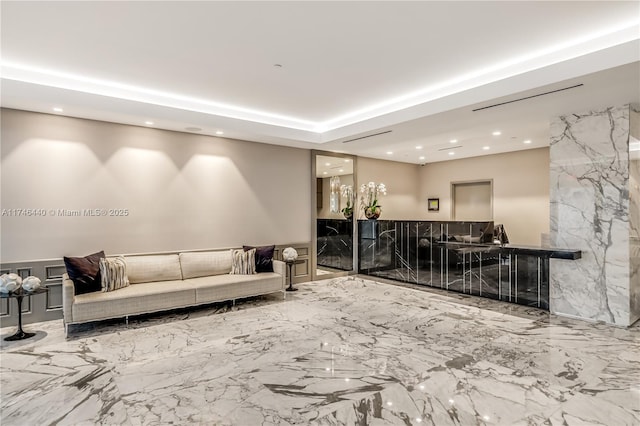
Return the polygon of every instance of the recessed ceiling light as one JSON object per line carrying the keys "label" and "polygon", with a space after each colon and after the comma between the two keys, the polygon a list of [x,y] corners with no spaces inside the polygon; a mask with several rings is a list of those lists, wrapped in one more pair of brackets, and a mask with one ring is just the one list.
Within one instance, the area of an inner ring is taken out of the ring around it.
{"label": "recessed ceiling light", "polygon": [[491,148],[489,146],[485,146],[481,149],[485,150],[489,150]]}
{"label": "recessed ceiling light", "polygon": [[529,144],[533,141],[529,140],[526,140],[522,142],[525,144]]}
{"label": "recessed ceiling light", "polygon": [[325,167],[326,165],[327,167],[331,165],[331,163],[325,163]]}
{"label": "recessed ceiling light", "polygon": [[391,155],[394,153],[391,151],[387,151],[386,153],[387,155]]}
{"label": "recessed ceiling light", "polygon": [[349,159],[345,159],[344,162],[347,163],[351,160]]}
{"label": "recessed ceiling light", "polygon": [[154,123],[153,121],[145,121],[145,125],[151,126],[155,124]]}
{"label": "recessed ceiling light", "polygon": [[449,153],[450,156],[452,156],[456,154],[452,151],[450,152]]}
{"label": "recessed ceiling light", "polygon": [[324,171],[326,172],[323,172],[324,175],[328,174],[328,172]]}
{"label": "recessed ceiling light", "polygon": [[420,156],[419,158],[420,160],[424,160],[426,158],[424,156]]}
{"label": "recessed ceiling light", "polygon": [[223,131],[219,130],[215,132],[217,136],[218,135],[223,135],[224,133]]}
{"label": "recessed ceiling light", "polygon": [[454,144],[458,142],[458,140],[456,139],[451,139],[449,142],[452,144]]}
{"label": "recessed ceiling light", "polygon": [[499,136],[501,135],[501,131],[495,131],[491,134],[494,136]]}
{"label": "recessed ceiling light", "polygon": [[420,146],[417,146],[415,148],[418,150],[420,150],[424,147]]}
{"label": "recessed ceiling light", "polygon": [[344,172],[344,169],[339,169],[340,172]]}
{"label": "recessed ceiling light", "polygon": [[53,110],[55,112],[62,113],[63,111],[63,109],[59,107],[54,107]]}

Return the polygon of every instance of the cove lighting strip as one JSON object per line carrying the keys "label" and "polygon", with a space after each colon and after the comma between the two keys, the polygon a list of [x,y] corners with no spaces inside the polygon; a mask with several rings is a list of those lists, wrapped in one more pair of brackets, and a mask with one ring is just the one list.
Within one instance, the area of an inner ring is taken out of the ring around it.
{"label": "cove lighting strip", "polygon": [[278,126],[322,134],[343,127],[395,112],[521,74],[640,39],[640,18],[632,21],[532,52],[425,87],[339,116],[324,122],[316,122],[204,99],[200,99],[118,82],[92,78],[29,65],[3,61],[1,71],[3,79],[12,80],[151,104],[270,125]]}

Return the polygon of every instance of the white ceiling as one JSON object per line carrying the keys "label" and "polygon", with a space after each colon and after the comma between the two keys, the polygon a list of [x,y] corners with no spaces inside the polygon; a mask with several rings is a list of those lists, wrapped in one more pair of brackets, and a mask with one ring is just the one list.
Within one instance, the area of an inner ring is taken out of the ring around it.
{"label": "white ceiling", "polygon": [[[1,2],[2,74],[1,106],[51,113],[57,105],[68,115],[138,125],[152,120],[154,127],[182,131],[195,127],[204,135],[224,131],[225,137],[307,148],[313,148],[414,163],[423,163],[544,146],[548,145],[548,120],[554,114],[629,102],[640,102],[640,6],[639,1],[535,2],[52,2],[5,2]],[[471,109],[576,85],[581,87],[476,112]],[[342,141],[391,130],[382,135],[347,143]],[[491,136],[493,130],[502,130],[502,136]],[[455,147],[452,157],[446,149]]]}

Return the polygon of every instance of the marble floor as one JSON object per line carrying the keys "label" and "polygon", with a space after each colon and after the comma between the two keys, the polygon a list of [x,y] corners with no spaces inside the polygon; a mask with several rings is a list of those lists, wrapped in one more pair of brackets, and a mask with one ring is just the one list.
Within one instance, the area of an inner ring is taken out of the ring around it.
{"label": "marble floor", "polygon": [[[60,320],[25,327],[38,333],[34,338],[19,342],[2,342],[0,349],[1,425],[91,425],[95,424],[132,425],[483,425],[640,425],[640,326],[624,329],[555,317],[544,311],[468,296],[376,282],[358,277],[346,277],[298,285],[299,292],[263,297],[232,305],[220,305],[139,318],[125,325],[123,320],[78,326],[66,340]],[[3,339],[15,330],[7,328],[1,330]]]}

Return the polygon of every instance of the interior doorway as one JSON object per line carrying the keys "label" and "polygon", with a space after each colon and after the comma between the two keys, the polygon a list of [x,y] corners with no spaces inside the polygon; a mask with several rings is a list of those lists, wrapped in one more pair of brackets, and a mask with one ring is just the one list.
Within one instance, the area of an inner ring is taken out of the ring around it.
{"label": "interior doorway", "polygon": [[491,179],[484,181],[462,182],[452,183],[451,191],[452,193],[452,218],[456,221],[488,221],[493,220],[493,192]]}
{"label": "interior doorway", "polygon": [[313,150],[312,155],[312,186],[316,196],[312,198],[312,211],[313,215],[312,234],[312,280],[323,279],[347,275],[355,272],[355,251],[354,242],[356,238],[355,216],[356,188],[355,157],[348,155]]}

